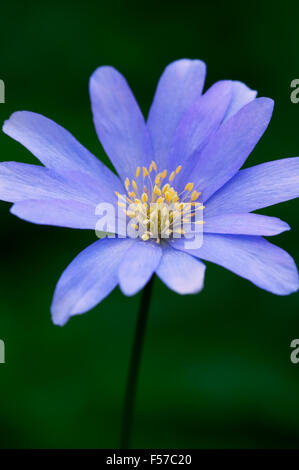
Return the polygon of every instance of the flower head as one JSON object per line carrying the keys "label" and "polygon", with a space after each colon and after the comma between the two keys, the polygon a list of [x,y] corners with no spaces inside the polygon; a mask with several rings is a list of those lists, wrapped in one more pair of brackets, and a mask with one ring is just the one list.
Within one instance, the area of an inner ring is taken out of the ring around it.
{"label": "flower head", "polygon": [[[39,159],[43,166],[6,162],[0,163],[0,199],[13,203],[11,212],[21,218],[34,223],[95,230],[98,220],[97,206],[109,203],[118,213],[107,219],[107,229],[113,236],[98,240],[79,254],[62,275],[57,285],[52,306],[53,322],[63,326],[71,316],[86,312],[107,296],[118,284],[125,295],[132,295],[141,290],[155,272],[169,288],[181,294],[197,293],[203,288],[205,266],[202,259],[219,264],[266,290],[279,295],[290,294],[298,289],[298,274],[294,261],[287,253],[263,238],[289,230],[289,226],[279,219],[253,213],[259,209],[297,197],[299,193],[299,158],[289,158],[270,162],[242,170],[243,164],[265,131],[272,115],[273,101],[267,98],[255,98],[257,93],[238,81],[218,81],[204,93],[205,65],[200,61],[183,59],[170,64],[162,74],[146,123],[125,78],[112,67],[99,67],[90,78],[90,92],[94,122],[99,139],[119,176],[108,169],[67,131],[43,116],[29,112],[16,112],[4,123],[3,131],[26,147]],[[189,234],[196,226],[201,235],[200,246],[186,245]],[[121,219],[120,212],[130,230],[124,233],[121,225],[113,219]]]}

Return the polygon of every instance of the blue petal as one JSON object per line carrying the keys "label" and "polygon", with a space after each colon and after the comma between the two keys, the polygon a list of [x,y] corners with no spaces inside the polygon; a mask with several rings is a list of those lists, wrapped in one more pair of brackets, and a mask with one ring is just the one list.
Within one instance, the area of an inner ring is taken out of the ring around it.
{"label": "blue petal", "polygon": [[190,167],[189,171],[192,175],[197,187],[202,193],[203,202],[205,201],[215,192],[234,176],[243,164],[265,131],[271,118],[273,107],[273,101],[267,98],[257,98],[245,106],[236,114],[222,125],[199,154],[194,155],[195,165]]}
{"label": "blue petal", "polygon": [[205,268],[203,263],[186,253],[175,250],[171,247],[163,248],[163,256],[156,273],[161,280],[172,290],[180,294],[193,294],[199,292],[203,288]]}
{"label": "blue petal", "polygon": [[[18,217],[31,223],[77,229],[85,229],[96,230],[96,227],[99,217],[95,215],[95,206],[76,201],[66,200],[30,200],[30,199],[15,203],[11,209],[11,213]],[[117,226],[113,216],[107,225],[105,232],[116,233]]]}
{"label": "blue petal", "polygon": [[98,176],[94,177],[82,172],[76,171],[51,170],[45,167],[15,162],[2,162],[0,165],[0,199],[9,202],[15,202],[27,199],[62,199],[75,200],[83,202],[92,202],[96,204],[104,201],[115,203],[116,201],[115,190],[122,191],[122,185],[117,177],[115,180],[115,185],[110,186],[105,178],[103,179]]}
{"label": "blue petal", "polygon": [[151,143],[148,131],[141,112],[131,91],[126,81],[122,75],[112,67],[105,66],[97,69],[90,78],[90,93],[93,116],[95,127],[99,138],[108,156],[122,179],[134,177],[137,166],[144,166],[148,167],[153,157]]}
{"label": "blue petal", "polygon": [[[294,261],[288,253],[276,246],[261,237],[253,236],[222,235],[210,234],[204,234],[203,243],[202,247],[198,249],[188,249],[187,253],[191,255],[220,265],[240,276],[250,281],[257,286],[274,294],[281,295],[287,295],[298,290],[299,286],[298,272]],[[185,251],[184,240],[181,239],[174,242],[172,246],[177,249]]]}
{"label": "blue petal", "polygon": [[204,63],[198,60],[193,60],[183,59],[174,62],[167,66],[159,81],[153,102],[149,114],[148,121],[148,125],[154,149],[155,159],[160,169],[164,168],[177,126],[184,114],[197,98],[201,95],[204,84],[206,71],[206,67]]}
{"label": "blue petal", "polygon": [[238,81],[232,81],[232,97],[230,105],[227,110],[224,121],[228,120],[231,117],[235,114],[244,106],[255,99],[257,94],[257,91],[251,89],[243,83]]}
{"label": "blue petal", "polygon": [[295,198],[299,197],[299,157],[294,157],[265,163],[246,169],[240,171],[224,186],[211,197],[206,204],[206,213],[210,216],[226,213],[235,213],[252,211]]}
{"label": "blue petal", "polygon": [[179,165],[183,165],[186,161],[195,151],[200,152],[203,147],[207,142],[209,138],[218,127],[222,121],[231,99],[232,82],[228,81],[223,81],[215,84],[203,95],[199,97],[184,115],[179,124],[175,133],[169,156],[169,162],[164,167],[170,170],[174,169]]}
{"label": "blue petal", "polygon": [[278,218],[265,216],[257,214],[225,214],[212,217],[205,218],[204,231],[206,233],[232,234],[249,235],[256,235],[271,236],[279,234],[290,229],[288,224]]}
{"label": "blue petal", "polygon": [[77,256],[64,272],[58,282],[55,292],[51,309],[53,322],[57,325],[63,326],[72,316],[84,313],[93,308],[107,296],[116,286],[118,282],[118,267],[123,256],[132,243],[132,240],[124,239],[104,239],[96,242],[87,248]]}
{"label": "blue petal", "polygon": [[151,277],[156,269],[161,259],[162,253],[162,248],[155,243],[140,241],[136,240],[134,244],[131,246],[120,264],[118,273],[119,277],[120,287],[124,294],[130,296],[135,294],[144,287]]}
{"label": "blue petal", "polygon": [[81,171],[90,174],[95,178],[99,177],[101,181],[105,180],[107,184],[113,186],[118,184],[118,178],[99,160],[86,149],[65,129],[49,119],[39,114],[25,111],[16,112],[3,124],[3,132],[22,144],[31,152],[47,167],[53,169],[77,171]]}

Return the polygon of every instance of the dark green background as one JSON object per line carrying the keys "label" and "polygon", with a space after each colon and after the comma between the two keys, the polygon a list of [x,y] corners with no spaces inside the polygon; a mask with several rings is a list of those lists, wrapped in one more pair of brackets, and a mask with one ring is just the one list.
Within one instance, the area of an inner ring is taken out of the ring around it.
{"label": "dark green background", "polygon": [[[25,109],[41,113],[55,120],[69,130],[87,147],[107,163],[93,129],[88,92],[88,78],[97,66],[107,64],[115,66],[126,76],[143,110],[147,114],[159,75],[169,62],[181,57],[200,58],[208,65],[207,85],[222,78],[241,80],[276,102],[275,112],[267,133],[252,154],[247,165],[299,154],[299,106],[290,102],[290,81],[299,77],[298,30],[298,3],[289,3],[285,9],[279,8],[272,2],[250,2],[238,4],[207,2],[74,2],[60,1],[45,2],[1,2],[0,53],[0,77],[6,83],[6,104],[0,104],[0,123],[14,111]],[[204,292],[195,296],[181,297],[170,291],[157,279],[155,284],[141,372],[132,446],[139,447],[233,448],[299,447],[299,367],[290,362],[290,341],[299,336],[298,294],[283,298],[271,295],[217,266],[208,265]],[[5,339],[7,363],[0,366],[0,448],[117,447],[120,429],[121,408],[139,297],[126,298],[117,289],[102,304],[89,313],[71,320],[64,328],[52,326],[49,309],[56,282],[66,265],[95,238],[93,233],[31,225],[9,215],[9,204],[1,203],[0,326],[0,338]],[[292,201],[269,209],[265,213],[280,217],[291,225],[293,230],[272,240],[289,251],[299,264],[299,245],[298,201]],[[1,160],[36,162],[27,150],[1,133],[0,138]]]}

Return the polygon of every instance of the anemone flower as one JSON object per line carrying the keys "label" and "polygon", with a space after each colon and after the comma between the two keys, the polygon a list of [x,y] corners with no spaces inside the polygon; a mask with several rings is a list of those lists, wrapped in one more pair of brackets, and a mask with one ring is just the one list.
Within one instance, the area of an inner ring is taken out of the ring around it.
{"label": "anemone flower", "polygon": [[[64,325],[70,317],[88,311],[105,298],[118,284],[125,295],[133,295],[143,288],[155,273],[171,289],[180,294],[195,294],[203,288],[205,268],[203,260],[219,264],[263,289],[278,295],[286,295],[298,290],[298,274],[294,261],[286,252],[264,239],[290,229],[287,223],[277,218],[256,214],[256,210],[299,196],[299,158],[288,158],[269,162],[245,169],[241,167],[267,128],[273,111],[273,101],[268,98],[256,98],[257,93],[238,81],[225,80],[217,82],[203,93],[206,68],[202,61],[184,59],[171,63],[161,76],[146,123],[125,78],[113,68],[106,66],[98,68],[90,78],[90,94],[94,123],[99,140],[118,174],[113,173],[63,128],[41,115],[25,111],[15,113],[4,123],[3,131],[28,149],[44,166],[39,166],[6,161],[0,165],[0,199],[13,203],[11,213],[32,223],[94,230],[98,221],[97,206],[106,203],[123,213],[130,231],[124,233],[122,226],[110,218],[105,226],[110,237],[98,240],[79,254],[62,275],[57,285],[52,305],[52,317],[55,324]],[[191,228],[198,224],[201,236],[200,246],[186,246],[187,233],[181,225],[186,220]],[[137,356],[143,326],[136,327],[140,337],[135,342]],[[136,363],[131,368],[131,386],[136,378]],[[145,299],[148,304],[148,290]]]}

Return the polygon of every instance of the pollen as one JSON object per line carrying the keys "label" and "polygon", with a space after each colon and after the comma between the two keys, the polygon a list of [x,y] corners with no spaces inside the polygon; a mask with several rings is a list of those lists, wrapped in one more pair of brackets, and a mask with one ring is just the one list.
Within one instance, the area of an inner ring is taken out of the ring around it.
{"label": "pollen", "polygon": [[[201,193],[195,186],[193,182],[188,182],[185,186],[183,192],[177,192],[176,187],[177,176],[181,171],[183,166],[179,165],[169,173],[168,181],[166,180],[168,172],[166,168],[159,172],[156,162],[152,161],[148,168],[144,166],[138,166],[135,172],[136,179],[132,179],[126,178],[124,183],[126,194],[123,195],[116,191],[117,203],[124,213],[131,219],[130,226],[145,243],[152,238],[159,244],[165,239],[180,235],[184,236],[186,232],[184,224],[192,224],[198,226],[203,226],[202,213],[204,206],[199,200]],[[139,179],[141,168],[143,179]]]}

